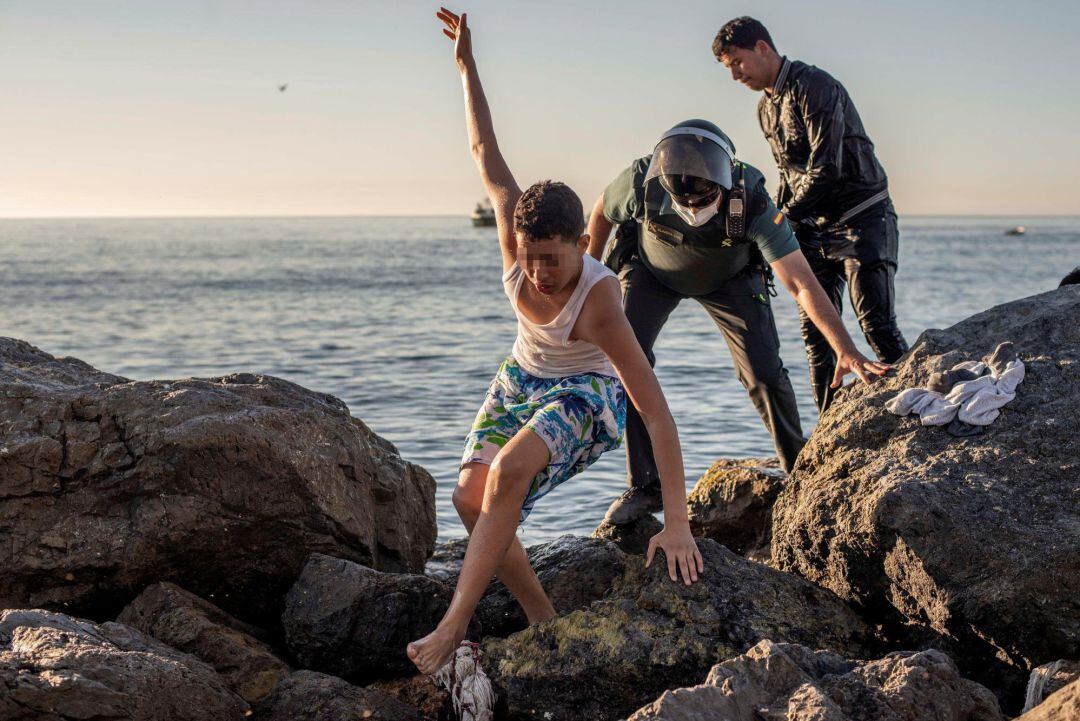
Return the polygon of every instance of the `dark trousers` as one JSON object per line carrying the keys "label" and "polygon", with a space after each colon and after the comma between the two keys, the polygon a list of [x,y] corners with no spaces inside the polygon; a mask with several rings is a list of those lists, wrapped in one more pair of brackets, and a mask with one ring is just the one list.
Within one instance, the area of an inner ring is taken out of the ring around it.
{"label": "dark trousers", "polygon": [[[881,362],[893,363],[907,351],[908,345],[898,326],[895,314],[894,282],[898,242],[897,219],[890,202],[870,210],[854,219],[846,226],[822,232],[800,227],[796,233],[811,269],[839,314],[842,310],[843,289],[846,282],[852,307],[867,341]],[[829,407],[835,392],[830,386],[836,365],[836,356],[824,336],[800,307],[800,323],[807,354],[811,383],[819,413]]]}
{"label": "dark trousers", "polygon": [[[705,296],[694,297],[707,311],[725,338],[735,364],[737,374],[771,435],[782,466],[789,472],[806,440],[803,436],[794,392],[779,353],[779,342],[771,307],[753,296],[765,293],[766,289],[760,273],[745,274],[725,282],[720,289]],[[672,290],[658,281],[636,257],[622,268],[619,274],[623,289],[626,315],[651,365],[655,365],[654,343],[671,313],[686,296]],[[634,486],[650,486],[660,481],[648,432],[637,410],[629,404],[625,435],[629,483]]]}

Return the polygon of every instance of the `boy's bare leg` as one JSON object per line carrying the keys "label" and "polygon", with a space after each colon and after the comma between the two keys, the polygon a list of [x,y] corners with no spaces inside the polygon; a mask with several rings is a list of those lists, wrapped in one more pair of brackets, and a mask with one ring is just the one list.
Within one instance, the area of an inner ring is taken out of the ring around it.
{"label": "boy's bare leg", "polygon": [[[525,550],[520,541],[515,536],[496,572],[496,576],[513,595],[523,609],[530,625],[553,617],[555,610],[532,568]],[[481,512],[489,466],[478,463],[470,463],[462,469],[453,499],[456,509],[470,535]]]}
{"label": "boy's bare leg", "polygon": [[433,674],[449,660],[465,635],[468,624],[483,593],[514,539],[521,507],[531,481],[549,462],[549,451],[541,439],[528,429],[523,429],[512,438],[497,456],[488,475],[481,512],[473,529],[453,599],[443,618],[432,633],[408,645],[407,654],[422,673]]}

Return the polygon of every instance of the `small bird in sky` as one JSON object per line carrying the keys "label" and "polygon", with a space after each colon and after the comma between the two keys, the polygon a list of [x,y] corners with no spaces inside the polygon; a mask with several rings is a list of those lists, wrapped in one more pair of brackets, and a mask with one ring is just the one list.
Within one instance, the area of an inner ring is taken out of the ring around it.
{"label": "small bird in sky", "polygon": [[288,83],[280,85],[278,87],[279,92],[284,92],[286,91],[288,87]]}

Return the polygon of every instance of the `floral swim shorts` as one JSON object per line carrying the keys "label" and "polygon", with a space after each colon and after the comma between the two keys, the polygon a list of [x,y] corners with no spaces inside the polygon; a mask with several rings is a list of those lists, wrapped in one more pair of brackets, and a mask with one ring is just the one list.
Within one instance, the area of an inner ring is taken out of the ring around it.
{"label": "floral swim shorts", "polygon": [[483,404],[467,437],[461,464],[478,463],[490,465],[501,448],[522,428],[528,427],[546,444],[550,453],[549,465],[533,479],[522,507],[519,522],[524,521],[539,498],[592,464],[605,452],[620,446],[626,422],[626,395],[618,378],[592,373],[556,378],[539,378],[526,373],[512,356],[503,362],[489,387]]}

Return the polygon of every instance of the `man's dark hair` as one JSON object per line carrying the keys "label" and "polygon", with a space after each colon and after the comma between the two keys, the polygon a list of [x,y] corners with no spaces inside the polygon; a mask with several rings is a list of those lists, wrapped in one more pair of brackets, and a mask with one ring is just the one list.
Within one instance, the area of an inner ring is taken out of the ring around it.
{"label": "man's dark hair", "polygon": [[713,42],[712,48],[714,55],[719,60],[730,48],[753,49],[758,40],[763,40],[776,52],[776,47],[767,29],[757,20],[748,16],[742,16],[727,22],[718,32]]}
{"label": "man's dark hair", "polygon": [[566,242],[576,242],[584,231],[584,214],[581,200],[575,192],[563,183],[549,180],[545,180],[534,184],[525,191],[517,202],[514,213],[514,231],[522,233],[526,240],[545,240],[561,236]]}

